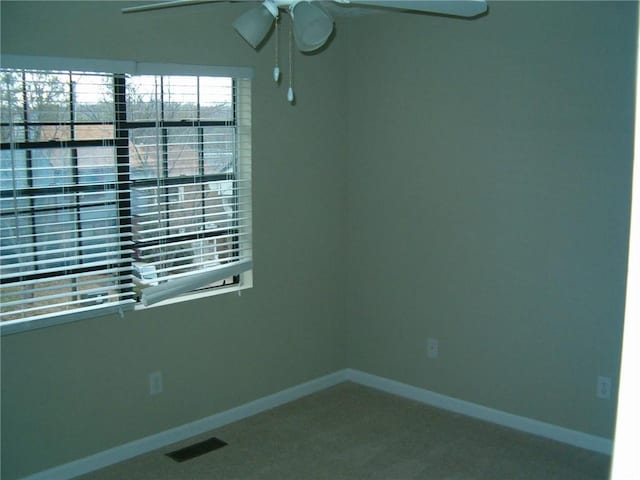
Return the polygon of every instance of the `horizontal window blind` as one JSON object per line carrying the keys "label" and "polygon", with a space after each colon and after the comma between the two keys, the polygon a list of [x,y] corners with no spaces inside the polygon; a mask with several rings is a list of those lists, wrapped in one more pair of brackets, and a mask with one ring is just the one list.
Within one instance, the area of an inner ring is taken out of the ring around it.
{"label": "horizontal window blind", "polygon": [[[147,305],[212,284],[231,283],[234,276],[249,268],[251,257],[250,111],[249,86],[247,81],[224,78],[138,76],[133,78],[128,90],[127,112],[131,146],[133,236],[135,247],[134,272],[137,284],[143,287],[142,300]],[[163,108],[148,109],[147,105],[155,105]],[[212,272],[228,272],[221,277]],[[237,264],[238,268],[229,269],[229,264]]]}
{"label": "horizontal window blind", "polygon": [[[3,69],[0,80],[1,101],[0,154],[2,297],[1,316],[3,331],[11,324],[89,312],[127,308],[144,297],[146,305],[204,287],[240,284],[239,274],[251,269],[251,149],[250,80],[240,78],[187,75],[129,75],[113,73]],[[145,298],[145,290],[153,288],[154,297]]]}

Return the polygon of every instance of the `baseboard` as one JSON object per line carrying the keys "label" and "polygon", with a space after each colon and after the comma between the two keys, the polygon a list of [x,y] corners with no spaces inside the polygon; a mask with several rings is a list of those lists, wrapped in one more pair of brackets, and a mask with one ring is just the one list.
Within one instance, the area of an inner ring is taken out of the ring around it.
{"label": "baseboard", "polygon": [[453,412],[504,426],[600,453],[611,455],[613,446],[612,440],[561,427],[540,421],[515,415],[451,397],[382,377],[351,369],[346,369],[346,380],[356,383]]}
{"label": "baseboard", "polygon": [[206,432],[271,409],[346,381],[346,370],[342,370],[292,387],[231,409],[163,432],[121,445],[99,453],[24,477],[22,480],[67,480],[129,459]]}
{"label": "baseboard", "polygon": [[348,381],[457,413],[594,451],[610,455],[612,451],[612,440],[568,429],[551,424],[511,414],[436,393],[431,391],[353,369],[345,369],[292,387],[231,409],[169,430],[118,446],[99,453],[24,477],[22,480],[67,480],[129,459],[189,438],[271,409],[325,389],[343,382]]}

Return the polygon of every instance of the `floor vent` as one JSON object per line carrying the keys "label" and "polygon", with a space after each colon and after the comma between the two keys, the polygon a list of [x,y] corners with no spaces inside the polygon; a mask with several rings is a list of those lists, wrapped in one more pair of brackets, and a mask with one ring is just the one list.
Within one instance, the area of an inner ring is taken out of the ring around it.
{"label": "floor vent", "polygon": [[227,443],[215,437],[211,438],[166,454],[169,457],[178,462],[186,461],[221,448],[227,445]]}

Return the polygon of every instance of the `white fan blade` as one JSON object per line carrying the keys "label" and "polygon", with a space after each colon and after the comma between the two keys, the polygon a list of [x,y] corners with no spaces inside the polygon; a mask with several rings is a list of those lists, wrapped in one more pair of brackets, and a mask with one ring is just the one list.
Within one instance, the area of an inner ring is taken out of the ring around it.
{"label": "white fan blade", "polygon": [[347,3],[377,7],[382,7],[405,10],[458,16],[465,17],[473,17],[486,12],[487,8],[486,0],[388,0],[337,0],[341,3]]}
{"label": "white fan blade", "polygon": [[143,5],[132,7],[123,8],[121,13],[132,13],[155,10],[177,7],[187,6],[199,4],[221,2],[229,0],[174,0],[159,3],[155,3]]}

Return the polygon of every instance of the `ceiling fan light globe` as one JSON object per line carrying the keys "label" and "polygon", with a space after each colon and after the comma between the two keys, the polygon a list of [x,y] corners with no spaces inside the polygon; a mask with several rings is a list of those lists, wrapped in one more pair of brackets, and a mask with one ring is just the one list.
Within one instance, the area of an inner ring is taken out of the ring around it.
{"label": "ceiling fan light globe", "polygon": [[294,34],[297,48],[301,51],[308,52],[315,50],[325,44],[332,32],[334,22],[332,17],[324,10],[321,7],[314,5],[307,1],[301,1],[293,6],[292,10],[293,26]]}
{"label": "ceiling fan light globe", "polygon": [[261,5],[244,13],[233,22],[233,28],[239,33],[241,37],[255,49],[260,45],[270,31],[274,21],[274,15],[263,5]]}

